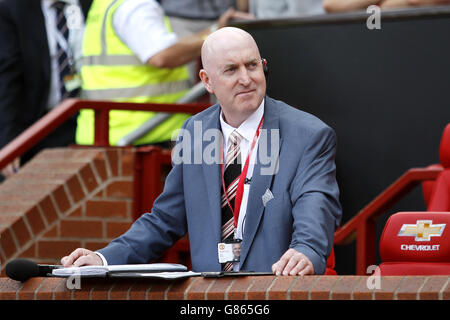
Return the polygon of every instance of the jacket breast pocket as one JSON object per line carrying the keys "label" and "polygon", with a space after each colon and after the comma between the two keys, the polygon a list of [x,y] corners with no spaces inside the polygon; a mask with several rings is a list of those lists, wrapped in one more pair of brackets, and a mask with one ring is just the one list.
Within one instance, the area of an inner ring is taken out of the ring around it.
{"label": "jacket breast pocket", "polygon": [[275,225],[280,225],[280,224],[284,225],[288,221],[292,221],[292,213],[291,215],[292,207],[288,192],[283,192],[281,193],[274,193],[273,198],[266,203],[265,212],[265,220],[268,220]]}

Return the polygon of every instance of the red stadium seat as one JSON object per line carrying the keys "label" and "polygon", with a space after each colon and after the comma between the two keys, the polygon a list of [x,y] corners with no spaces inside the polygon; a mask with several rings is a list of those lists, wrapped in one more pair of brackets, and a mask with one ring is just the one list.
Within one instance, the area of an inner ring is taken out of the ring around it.
{"label": "red stadium seat", "polygon": [[450,168],[450,123],[445,127],[441,140],[439,152],[439,156],[441,164],[444,168]]}
{"label": "red stadium seat", "polygon": [[441,141],[440,145],[439,154],[440,161],[443,168],[443,171],[437,176],[436,180],[432,186],[430,193],[428,207],[428,211],[450,211],[450,124],[448,124],[444,130]]}
{"label": "red stadium seat", "polygon": [[[450,170],[450,122],[444,129],[440,144],[439,150],[439,154],[440,164],[434,164],[429,166],[428,168],[443,168],[445,172],[445,170]],[[424,199],[428,209],[428,211],[450,211],[449,202],[447,199],[447,207],[443,209],[442,206],[441,201],[443,201],[443,196],[435,196],[440,199],[433,198],[439,203],[434,203],[434,205],[430,207],[432,194],[437,191],[435,191],[439,187],[435,187],[439,178],[435,181],[426,181],[422,183],[422,187]],[[448,182],[448,178],[443,178],[440,180],[444,179]],[[442,191],[441,187],[438,189]]]}
{"label": "red stadium seat", "polygon": [[382,262],[379,267],[376,273],[381,276],[392,275],[450,275],[450,212],[401,212],[393,215],[389,218],[383,231],[380,241],[380,254]]}
{"label": "red stadium seat", "polygon": [[380,256],[383,261],[376,273],[383,275],[450,275],[450,225],[450,179],[450,123],[445,128],[441,139],[439,151],[440,164],[428,166],[444,169],[438,175],[435,181],[427,181],[422,184],[424,198],[427,205],[427,212],[403,212],[392,215],[387,222],[380,240]]}
{"label": "red stadium seat", "polygon": [[428,211],[450,211],[450,167],[442,171],[438,176],[433,186],[431,193],[428,207]]}

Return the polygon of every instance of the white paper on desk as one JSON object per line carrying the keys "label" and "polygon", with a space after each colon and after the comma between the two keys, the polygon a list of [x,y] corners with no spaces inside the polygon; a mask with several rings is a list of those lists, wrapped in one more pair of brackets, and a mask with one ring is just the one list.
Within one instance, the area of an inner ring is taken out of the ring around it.
{"label": "white paper on desk", "polygon": [[104,277],[108,274],[108,270],[106,266],[85,266],[83,267],[73,267],[63,268],[53,269],[52,271],[52,275],[57,276],[68,277],[73,275],[90,276]]}
{"label": "white paper on desk", "polygon": [[187,267],[183,265],[179,264],[161,263],[153,263],[151,264],[135,264],[121,265],[99,266],[90,266],[74,267],[54,269],[52,271],[52,275],[59,276],[68,277],[72,275],[91,276],[105,277],[106,275],[110,275],[116,273],[144,273],[167,272],[174,272],[187,271]]}
{"label": "white paper on desk", "polygon": [[186,278],[195,276],[199,276],[202,274],[199,272],[187,271],[183,271],[181,272],[164,272],[142,273],[116,273],[110,274],[111,277],[118,278],[155,278],[169,280]]}
{"label": "white paper on desk", "polygon": [[159,272],[174,272],[187,271],[187,267],[183,265],[179,264],[167,263],[154,263],[150,264],[137,264],[119,265],[115,265],[107,266],[109,274],[119,272],[130,272],[145,273],[150,272],[148,273]]}

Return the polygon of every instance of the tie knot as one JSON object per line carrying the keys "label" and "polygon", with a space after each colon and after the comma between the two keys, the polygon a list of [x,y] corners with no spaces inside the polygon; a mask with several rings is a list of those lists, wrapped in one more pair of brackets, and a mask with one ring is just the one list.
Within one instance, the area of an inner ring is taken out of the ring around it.
{"label": "tie knot", "polygon": [[63,10],[66,4],[64,1],[56,1],[52,4],[52,8],[53,7],[58,10]]}
{"label": "tie knot", "polygon": [[234,145],[239,144],[243,137],[237,130],[234,130],[230,135],[229,139],[232,144]]}

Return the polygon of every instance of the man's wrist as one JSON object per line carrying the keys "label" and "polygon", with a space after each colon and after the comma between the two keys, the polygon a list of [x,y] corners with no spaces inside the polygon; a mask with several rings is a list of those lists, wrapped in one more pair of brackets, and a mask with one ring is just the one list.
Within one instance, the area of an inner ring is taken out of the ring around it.
{"label": "man's wrist", "polygon": [[106,259],[101,253],[96,251],[97,252],[93,252],[98,255],[102,261],[102,265],[105,266],[109,265],[108,264]]}

